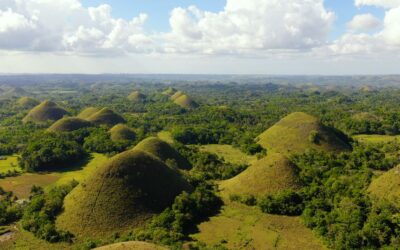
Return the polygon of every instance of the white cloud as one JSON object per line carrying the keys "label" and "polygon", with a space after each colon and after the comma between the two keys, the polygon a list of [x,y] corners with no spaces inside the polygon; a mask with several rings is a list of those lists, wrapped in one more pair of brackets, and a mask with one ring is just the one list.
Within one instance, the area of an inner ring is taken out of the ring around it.
{"label": "white cloud", "polygon": [[217,13],[203,11],[193,6],[186,9],[176,8],[172,11],[170,21],[172,32],[164,36],[169,43],[168,51],[181,52],[220,53],[246,53],[250,51],[283,50],[300,50],[307,49],[324,44],[335,17],[334,13],[328,11],[324,8],[323,0],[288,0],[284,1],[270,0],[251,0],[247,1],[237,0],[228,0],[224,10]]}
{"label": "white cloud", "polygon": [[384,23],[384,29],[382,33],[383,38],[387,41],[386,42],[392,45],[400,46],[400,7],[397,7],[386,12]]}
{"label": "white cloud", "polygon": [[360,14],[362,15],[357,15],[353,17],[353,18],[347,25],[348,29],[352,31],[366,31],[378,28],[381,24],[381,21],[377,18],[371,14]]}
{"label": "white cloud", "polygon": [[[151,41],[143,38],[145,36],[142,27],[147,18],[147,15],[141,14],[131,20],[113,18],[111,14],[111,6],[107,5],[101,5],[97,7],[86,8],[82,6],[79,0],[60,0],[56,1],[50,0],[2,0],[0,3],[0,49],[28,51],[46,51],[76,53],[89,54],[96,55],[108,53],[144,52],[150,50],[148,45]],[[129,39],[131,38],[142,37],[141,39]]]}
{"label": "white cloud", "polygon": [[358,7],[366,5],[369,6],[375,6],[387,8],[391,8],[395,7],[400,6],[400,0],[355,0],[355,3]]}

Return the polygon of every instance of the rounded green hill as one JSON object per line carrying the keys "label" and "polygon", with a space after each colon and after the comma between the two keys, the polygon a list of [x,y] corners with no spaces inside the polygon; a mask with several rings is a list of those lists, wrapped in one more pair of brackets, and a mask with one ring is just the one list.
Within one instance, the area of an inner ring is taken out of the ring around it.
{"label": "rounded green hill", "polygon": [[138,101],[142,101],[146,99],[146,96],[139,91],[133,91],[127,98],[129,99],[127,100],[138,102]]}
{"label": "rounded green hill", "polygon": [[174,103],[182,107],[182,108],[189,109],[193,109],[198,107],[199,105],[190,97],[184,94],[174,100]]}
{"label": "rounded green hill", "polygon": [[168,160],[171,160],[175,162],[177,167],[180,169],[190,169],[192,165],[169,144],[156,137],[149,137],[137,144],[134,149],[144,151],[153,155],[165,162]]}
{"label": "rounded green hill", "polygon": [[338,152],[350,149],[350,147],[345,137],[333,129],[321,124],[317,118],[302,112],[296,112],[287,116],[268,129],[257,138],[259,144],[263,147],[272,152],[288,154],[295,153],[303,153],[308,149],[313,149],[319,151],[334,152]]}
{"label": "rounded green hill", "polygon": [[66,196],[64,203],[64,211],[57,219],[56,224],[59,229],[67,230],[79,237],[90,236],[102,236],[114,233],[121,233],[142,225],[153,215],[159,213],[172,204],[176,196],[185,190],[189,192],[192,188],[178,172],[165,165],[162,161],[148,153],[138,150],[130,150],[114,156],[91,177],[76,187],[71,193]]}
{"label": "rounded green hill", "polygon": [[35,99],[30,97],[24,96],[17,100],[16,105],[22,108],[32,108],[40,104],[40,102]]}
{"label": "rounded green hill", "polygon": [[104,108],[91,115],[87,120],[97,125],[107,125],[112,126],[121,123],[125,123],[125,119],[121,116],[113,111],[107,108]]}
{"label": "rounded green hill", "polygon": [[98,108],[93,107],[89,107],[87,108],[86,108],[79,113],[77,117],[83,119],[87,119],[92,115],[101,110]]}
{"label": "rounded green hill", "polygon": [[183,95],[185,94],[181,91],[177,91],[177,92],[173,94],[170,98],[172,99],[170,100],[175,100],[182,96]]}
{"label": "rounded green hill", "polygon": [[24,88],[19,87],[16,87],[9,89],[2,94],[3,96],[8,97],[21,97],[29,94],[28,93],[28,92],[23,89]]}
{"label": "rounded green hill", "polygon": [[250,166],[243,172],[231,179],[222,182],[220,186],[221,190],[226,194],[249,195],[253,195],[257,197],[262,197],[268,194],[273,194],[280,191],[287,190],[297,190],[300,186],[296,168],[283,154],[269,154],[268,156],[256,162]]}
{"label": "rounded green hill", "polygon": [[380,200],[385,199],[400,208],[400,166],[397,166],[378,177],[372,181],[368,189],[368,192],[373,200]]}
{"label": "rounded green hill", "polygon": [[168,95],[171,96],[176,92],[178,91],[174,88],[172,87],[170,87],[161,93],[164,95]]}
{"label": "rounded green hill", "polygon": [[111,139],[113,141],[131,141],[135,140],[136,136],[135,132],[124,124],[118,124],[116,125],[110,129]]}
{"label": "rounded green hill", "polygon": [[30,110],[28,114],[23,118],[23,123],[29,122],[40,123],[45,122],[49,120],[53,120],[55,121],[60,119],[65,115],[67,114],[67,111],[62,108],[61,108],[55,103],[51,101],[44,101]]}
{"label": "rounded green hill", "polygon": [[80,118],[72,117],[65,117],[55,122],[52,126],[48,128],[48,131],[53,132],[69,132],[77,130],[83,128],[90,127],[92,124],[89,122]]}

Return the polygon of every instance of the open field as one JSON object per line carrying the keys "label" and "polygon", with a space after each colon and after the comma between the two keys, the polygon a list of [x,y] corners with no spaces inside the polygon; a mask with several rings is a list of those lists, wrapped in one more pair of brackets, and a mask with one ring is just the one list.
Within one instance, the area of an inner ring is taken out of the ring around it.
{"label": "open field", "polygon": [[230,145],[225,145],[211,144],[209,145],[204,145],[200,147],[200,150],[206,152],[213,153],[225,159],[225,161],[236,164],[250,164],[255,161],[257,160],[256,156],[251,156],[247,155],[238,149],[237,149]]}
{"label": "open field", "polygon": [[0,160],[0,174],[3,173],[5,173],[9,171],[15,170],[20,171],[20,169],[18,166],[18,157],[17,155],[13,155],[11,156],[3,156],[7,158],[4,160]]}
{"label": "open field", "polygon": [[396,141],[400,142],[400,136],[382,135],[357,135],[353,137],[353,138],[361,142],[366,143],[386,143]]}
{"label": "open field", "polygon": [[264,214],[256,207],[250,207],[237,203],[228,203],[217,216],[211,217],[209,221],[202,223],[198,226],[199,232],[192,235],[192,237],[211,246],[219,244],[229,249],[261,249],[265,250],[270,249],[326,249],[321,240],[316,237],[310,229],[306,228],[298,217],[281,216]]}
{"label": "open field", "polygon": [[25,173],[19,176],[0,179],[0,186],[7,191],[12,191],[17,197],[21,199],[29,197],[30,191],[33,185],[44,187],[47,187],[53,184],[65,184],[74,179],[78,181],[82,180],[87,176],[94,172],[97,168],[99,166],[106,161],[107,157],[103,155],[99,154],[93,154],[90,162],[83,166],[73,166],[69,169],[66,169],[62,172],[46,173],[40,174],[42,173]]}
{"label": "open field", "polygon": [[101,247],[95,249],[100,250],[167,250],[167,248],[149,243],[137,241],[131,241],[129,242],[125,242],[117,243]]}

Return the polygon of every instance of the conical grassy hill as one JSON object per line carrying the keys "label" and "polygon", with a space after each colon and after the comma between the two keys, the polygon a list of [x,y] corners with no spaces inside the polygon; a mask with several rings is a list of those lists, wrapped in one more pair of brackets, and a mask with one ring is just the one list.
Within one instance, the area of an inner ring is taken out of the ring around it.
{"label": "conical grassy hill", "polygon": [[184,94],[174,100],[174,103],[182,107],[182,108],[189,109],[193,109],[198,107],[199,105],[190,97]]}
{"label": "conical grassy hill", "polygon": [[34,99],[30,97],[25,96],[18,99],[16,103],[18,107],[25,108],[32,108],[40,104],[40,102],[35,99]]}
{"label": "conical grassy hill", "polygon": [[65,117],[55,122],[52,126],[48,128],[48,131],[55,132],[71,132],[79,129],[89,127],[93,125],[89,122],[85,120],[79,118],[73,117]]}
{"label": "conical grassy hill", "polygon": [[177,92],[173,94],[170,98],[172,99],[170,100],[175,100],[182,96],[183,95],[185,94],[181,91],[177,91]]}
{"label": "conical grassy hill", "polygon": [[141,150],[149,153],[155,156],[164,162],[168,160],[173,160],[176,164],[179,169],[189,169],[191,168],[191,164],[182,156],[169,144],[156,137],[149,137],[137,144],[134,149]]}
{"label": "conical grassy hill", "polygon": [[385,199],[400,208],[400,166],[397,166],[373,180],[369,186],[368,191],[370,195],[373,200],[381,200]]}
{"label": "conical grassy hill", "polygon": [[40,123],[45,122],[49,120],[53,120],[55,121],[60,119],[65,115],[67,114],[67,111],[61,108],[55,103],[51,101],[44,101],[30,110],[28,114],[23,118],[23,122],[25,123],[31,121],[29,122]]}
{"label": "conical grassy hill", "polygon": [[284,118],[260,135],[257,139],[259,144],[269,151],[286,154],[297,153],[303,153],[308,149],[312,149],[320,151],[333,152],[338,152],[350,149],[350,147],[345,136],[331,128],[327,127],[320,123],[318,119],[312,116],[302,112],[297,112],[289,115]]}
{"label": "conical grassy hill", "polygon": [[136,102],[142,101],[146,99],[146,96],[139,91],[133,91],[128,97],[127,96],[128,100]]}
{"label": "conical grassy hill", "polygon": [[116,125],[110,129],[111,139],[113,141],[131,141],[135,140],[136,136],[135,132],[124,124],[118,124]]}
{"label": "conical grassy hill", "polygon": [[121,116],[113,111],[107,108],[104,108],[91,115],[87,120],[97,125],[107,125],[112,126],[121,123],[125,123],[125,119]]}
{"label": "conical grassy hill", "polygon": [[174,88],[170,87],[161,93],[164,95],[168,95],[171,96],[176,92],[178,91]]}
{"label": "conical grassy hill", "polygon": [[221,190],[226,194],[249,195],[253,195],[257,197],[262,197],[268,194],[273,194],[280,191],[287,190],[296,190],[301,186],[297,174],[297,170],[294,164],[291,163],[286,157],[281,154],[269,154],[268,156],[256,162],[250,166],[243,172],[231,179],[222,182],[220,186]]}
{"label": "conical grassy hill", "polygon": [[86,108],[79,113],[77,117],[83,119],[87,119],[94,114],[99,111],[101,110],[98,108],[93,107],[89,107],[87,108]]}
{"label": "conical grassy hill", "polygon": [[185,190],[190,191],[192,188],[182,176],[176,171],[167,166],[155,156],[139,150],[130,150],[117,155],[113,157],[90,178],[83,183],[79,184],[71,193],[66,196],[64,203],[65,210],[58,218],[56,224],[59,229],[67,230],[79,237],[92,236],[102,236],[109,235],[113,233],[121,233],[134,228],[140,226],[153,215],[159,213],[172,204],[176,196]]}

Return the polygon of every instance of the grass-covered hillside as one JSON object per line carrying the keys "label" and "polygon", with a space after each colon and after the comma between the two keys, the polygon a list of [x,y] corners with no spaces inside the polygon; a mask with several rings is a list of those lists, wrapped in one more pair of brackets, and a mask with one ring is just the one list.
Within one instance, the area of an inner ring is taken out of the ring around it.
{"label": "grass-covered hillside", "polygon": [[41,123],[45,122],[49,120],[55,121],[61,119],[64,115],[68,114],[66,110],[58,106],[55,102],[49,101],[44,101],[30,110],[28,114],[23,118],[23,122],[26,123],[26,122]]}
{"label": "grass-covered hillside", "polygon": [[171,169],[161,161],[155,157],[149,154],[139,150],[134,150],[122,153],[113,157],[93,175],[77,187],[66,197],[64,205],[65,210],[57,220],[57,226],[62,229],[70,231],[79,236],[95,236],[111,234],[114,232],[122,232],[142,225],[153,215],[160,212],[173,203],[175,197],[185,190],[191,190],[190,186],[179,173]]}
{"label": "grass-covered hillside", "polygon": [[48,129],[48,131],[55,132],[69,132],[92,126],[93,125],[89,122],[80,118],[70,117],[66,117],[57,121],[51,126]]}
{"label": "grass-covered hillside", "polygon": [[285,190],[298,190],[301,185],[299,180],[296,166],[287,159],[284,155],[276,153],[275,154],[271,153],[266,157],[250,165],[245,171],[234,177],[221,183],[220,188],[226,193],[233,195],[235,194],[240,195],[252,195],[258,197],[263,197],[269,194],[273,194]]}
{"label": "grass-covered hillside", "polygon": [[270,151],[287,154],[296,153],[302,153],[309,149],[321,150],[322,151],[329,152],[333,151],[338,152],[345,150],[349,150],[350,146],[346,140],[346,138],[333,129],[321,124],[319,120],[315,117],[302,112],[295,112],[285,117],[261,134],[257,139],[259,144]]}
{"label": "grass-covered hillside", "polygon": [[137,144],[134,149],[141,150],[145,152],[149,153],[165,162],[169,162],[178,168],[183,169],[190,169],[192,164],[186,159],[168,143],[156,137],[149,137]]}

